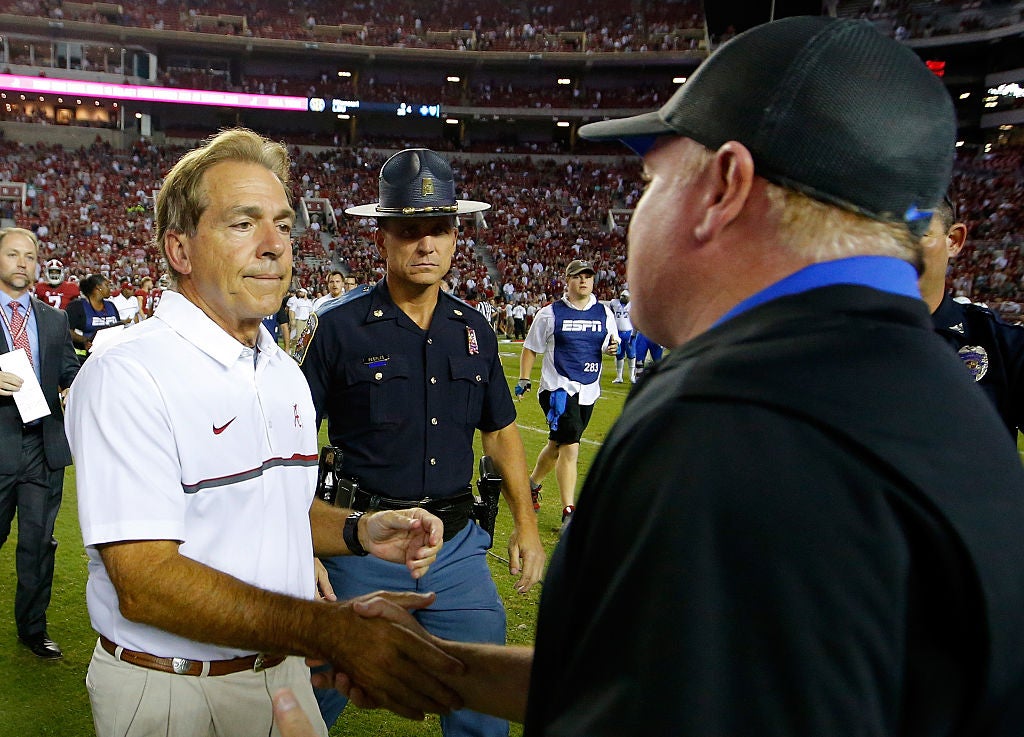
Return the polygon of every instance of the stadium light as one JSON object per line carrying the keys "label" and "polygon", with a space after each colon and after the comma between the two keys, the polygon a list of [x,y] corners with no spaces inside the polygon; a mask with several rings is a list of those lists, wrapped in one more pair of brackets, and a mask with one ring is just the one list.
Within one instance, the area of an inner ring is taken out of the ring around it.
{"label": "stadium light", "polygon": [[954,146],[958,148],[963,146],[965,142],[962,140],[958,140]]}
{"label": "stadium light", "polygon": [[459,124],[459,120],[454,118],[446,118],[445,122],[450,125],[455,125]]}
{"label": "stadium light", "polygon": [[570,85],[571,83],[571,79],[569,78],[558,78],[557,80],[557,84],[560,85]]}
{"label": "stadium light", "polygon": [[338,113],[337,118],[341,120],[347,120],[351,118],[352,117],[348,114],[339,114]]}
{"label": "stadium light", "polygon": [[970,97],[972,93],[968,92],[965,92],[960,94],[959,99],[964,100]]}
{"label": "stadium light", "polygon": [[674,77],[672,81],[675,84],[682,84],[686,82],[687,81],[687,77]]}
{"label": "stadium light", "polygon": [[562,128],[566,128],[570,127],[570,122],[566,121],[557,121],[555,126]]}
{"label": "stadium light", "polygon": [[343,77],[351,77],[352,73],[348,71],[338,71],[336,76]]}
{"label": "stadium light", "polygon": [[446,77],[446,81],[452,83],[457,83],[461,81],[461,78],[458,76],[453,76],[448,76]]}

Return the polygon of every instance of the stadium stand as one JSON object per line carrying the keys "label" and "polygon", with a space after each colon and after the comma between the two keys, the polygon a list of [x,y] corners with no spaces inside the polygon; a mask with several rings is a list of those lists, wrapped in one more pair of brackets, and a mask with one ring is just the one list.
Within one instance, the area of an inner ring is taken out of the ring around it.
{"label": "stadium stand", "polygon": [[[311,0],[292,5],[262,0],[201,0],[123,5],[32,0],[0,0],[0,15],[19,29],[0,32],[0,73],[252,94],[350,100],[383,105],[435,103],[440,110],[427,119],[370,111],[318,116],[119,100],[115,97],[76,99],[0,92],[0,161],[0,198],[7,183],[24,182],[27,201],[0,199],[0,215],[42,231],[47,250],[78,276],[97,269],[127,279],[160,273],[159,257],[150,243],[152,197],[163,173],[184,147],[225,125],[247,125],[296,146],[295,201],[327,201],[332,212],[312,211],[296,230],[296,283],[318,294],[331,265],[370,280],[381,268],[368,238],[370,224],[341,217],[343,207],[375,196],[375,173],[388,153],[414,144],[449,153],[459,169],[466,195],[496,203],[481,221],[465,222],[451,285],[461,296],[543,301],[560,292],[563,265],[576,256],[592,259],[599,267],[598,292],[610,297],[625,284],[625,226],[641,187],[637,166],[617,145],[581,143],[574,132],[585,121],[661,105],[707,53],[700,3],[594,0],[569,4],[531,5],[479,0],[471,4],[440,0],[380,0],[342,4]],[[1012,120],[985,120],[986,114],[1014,115],[1024,100],[1011,70],[1024,67],[1021,52],[1007,52],[994,36],[975,41],[977,29],[1012,33],[1020,24],[1020,3],[855,0],[823,3],[825,11],[861,17],[892,34],[902,25],[910,46],[923,45],[925,58],[950,58],[948,81],[968,143],[960,150],[955,190],[972,232],[966,252],[954,262],[951,278],[959,294],[997,306],[1011,318],[1020,315],[1022,144]],[[986,90],[990,71],[1010,79],[1005,95]],[[15,23],[45,20],[45,33]],[[116,26],[121,40],[110,42],[109,26]],[[64,124],[91,129],[77,136]]]}

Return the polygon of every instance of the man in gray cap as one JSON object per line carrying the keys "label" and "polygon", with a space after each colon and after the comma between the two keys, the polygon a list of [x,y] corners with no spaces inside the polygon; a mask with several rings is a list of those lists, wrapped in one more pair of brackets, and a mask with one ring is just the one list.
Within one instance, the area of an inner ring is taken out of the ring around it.
{"label": "man in gray cap", "polygon": [[585,138],[622,139],[643,154],[646,189],[629,226],[629,281],[636,327],[673,351],[639,382],[589,471],[574,518],[552,558],[541,603],[535,650],[448,646],[468,667],[460,689],[469,705],[525,719],[525,736],[642,735],[809,737],[1024,734],[1024,471],[997,415],[932,327],[917,286],[921,238],[949,182],[957,124],[946,90],[914,53],[858,21],[800,17],[757,27],[719,48],[659,112],[582,127]]}
{"label": "man in gray cap", "polygon": [[[346,214],[378,219],[375,244],[386,263],[386,276],[379,284],[352,291],[312,315],[298,355],[320,420],[327,417],[330,443],[342,450],[342,470],[350,486],[358,485],[350,506],[357,510],[424,508],[444,520],[445,543],[428,576],[412,582],[397,564],[378,565],[374,557],[331,558],[325,561],[336,594],[342,599],[382,589],[412,589],[437,592],[436,603],[416,615],[425,628],[438,636],[504,644],[506,615],[487,564],[486,553],[492,539],[480,525],[472,523],[473,436],[479,429],[484,453],[491,457],[504,480],[503,491],[512,513],[514,530],[508,542],[509,572],[519,577],[515,588],[524,594],[540,579],[546,559],[532,508],[524,448],[515,422],[516,412],[500,361],[496,336],[480,312],[440,288],[454,253],[458,215],[488,209],[487,203],[456,198],[454,176],[448,161],[428,149],[407,149],[392,156],[381,168],[379,202],[347,209]],[[506,721],[463,709],[441,717],[445,737],[504,737],[509,732]],[[319,694],[321,712],[329,726],[336,720],[345,703],[334,691]]]}

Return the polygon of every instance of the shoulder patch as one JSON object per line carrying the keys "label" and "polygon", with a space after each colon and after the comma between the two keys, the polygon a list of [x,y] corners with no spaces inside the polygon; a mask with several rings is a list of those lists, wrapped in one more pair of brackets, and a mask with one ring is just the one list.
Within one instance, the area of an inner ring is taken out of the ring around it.
{"label": "shoulder patch", "polygon": [[323,315],[335,308],[371,293],[372,285],[362,285],[354,288],[336,298],[331,299],[323,303],[315,312],[319,315]]}
{"label": "shoulder patch", "polygon": [[980,381],[986,374],[989,366],[989,359],[988,354],[985,348],[981,346],[963,346],[958,350],[958,354],[965,366],[976,382]]}
{"label": "shoulder patch", "polygon": [[303,362],[309,347],[318,327],[318,312],[312,312],[308,317],[305,329],[297,338],[296,343],[290,356],[301,366]]}

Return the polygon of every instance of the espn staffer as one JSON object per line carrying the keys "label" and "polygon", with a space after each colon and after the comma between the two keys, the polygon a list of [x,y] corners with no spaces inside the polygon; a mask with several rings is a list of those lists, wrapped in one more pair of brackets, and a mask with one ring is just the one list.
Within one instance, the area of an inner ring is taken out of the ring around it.
{"label": "espn staffer", "polygon": [[544,354],[538,400],[547,417],[550,430],[548,441],[540,453],[530,478],[535,508],[539,505],[542,481],[555,468],[562,508],[562,526],[568,523],[574,511],[579,443],[592,415],[593,407],[600,395],[600,380],[603,353],[615,356],[619,341],[615,319],[607,306],[597,300],[593,293],[595,270],[589,261],[573,260],[566,269],[566,292],[562,299],[541,308],[532,324],[521,354],[519,379],[515,392],[520,397],[531,389],[530,378],[537,355]]}

